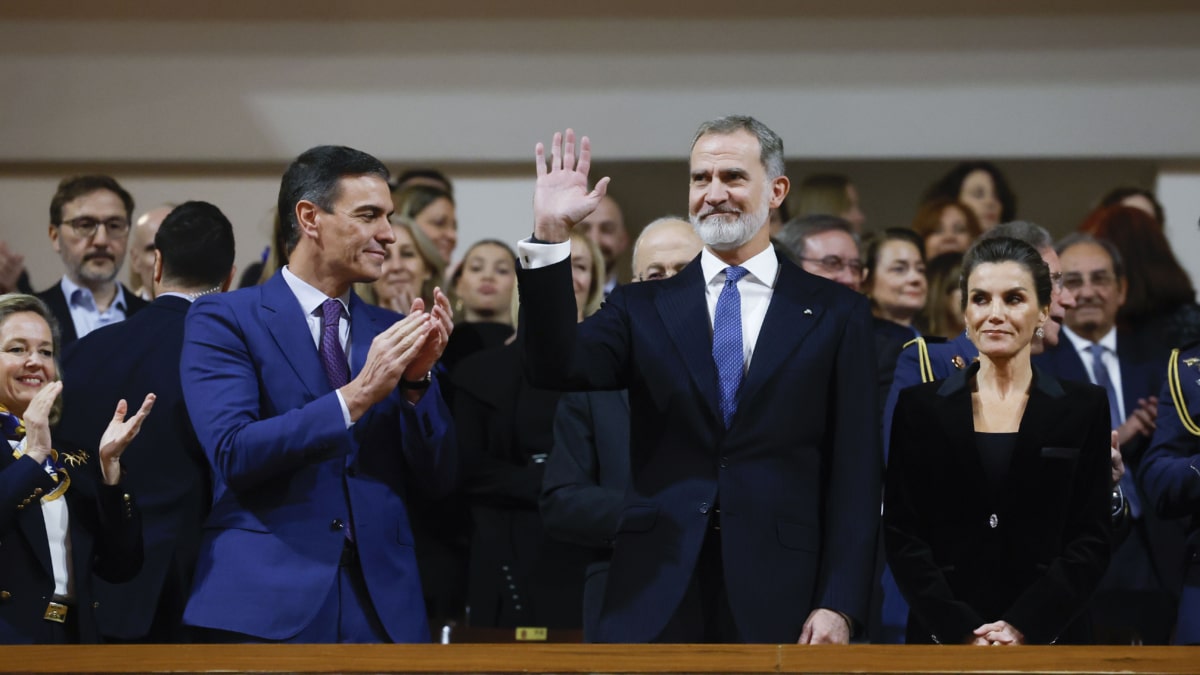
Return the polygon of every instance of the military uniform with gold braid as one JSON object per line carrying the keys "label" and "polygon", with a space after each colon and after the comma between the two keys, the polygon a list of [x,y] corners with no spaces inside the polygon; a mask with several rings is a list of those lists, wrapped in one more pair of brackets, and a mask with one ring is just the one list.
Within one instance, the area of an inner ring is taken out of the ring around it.
{"label": "military uniform with gold braid", "polygon": [[1179,644],[1200,644],[1200,343],[1194,343],[1187,348],[1173,350],[1168,363],[1167,381],[1160,396],[1156,431],[1142,461],[1140,475],[1143,490],[1159,515],[1164,518],[1190,518],[1184,557],[1184,583],[1180,599],[1175,641]]}

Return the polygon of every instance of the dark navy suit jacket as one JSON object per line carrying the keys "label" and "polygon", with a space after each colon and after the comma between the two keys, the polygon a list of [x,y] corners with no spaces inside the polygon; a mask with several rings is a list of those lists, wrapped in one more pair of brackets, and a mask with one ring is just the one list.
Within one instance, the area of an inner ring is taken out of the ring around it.
{"label": "dark navy suit jacket", "polygon": [[[79,444],[100,438],[119,400],[124,398],[133,411],[149,392],[156,393],[156,403],[138,435],[122,455],[123,483],[137,495],[144,511],[145,563],[133,581],[118,586],[99,581],[96,590],[99,622],[104,635],[130,641],[148,636],[154,628],[154,639],[178,641],[182,609],[190,587],[202,525],[211,501],[210,470],[187,413],[178,374],[185,319],[191,303],[182,297],[162,296],[132,317],[90,333],[67,349],[64,358],[64,407],[60,435],[70,435]],[[167,609],[159,621],[174,624],[153,626],[160,600]]]}
{"label": "dark navy suit jacket", "polygon": [[1141,464],[1140,482],[1147,499],[1145,505],[1163,519],[1191,518],[1182,559],[1183,578],[1175,640],[1176,644],[1200,644],[1200,429],[1197,425],[1200,418],[1200,348],[1194,346],[1181,352],[1174,373],[1177,386],[1173,387],[1168,380],[1160,394],[1156,431]]}
{"label": "dark navy suit jacket", "polygon": [[794,643],[811,609],[829,608],[865,622],[879,511],[881,467],[876,415],[876,372],[871,318],[865,298],[832,282],[813,276],[783,258],[733,422],[726,431],[718,408],[718,386],[703,277],[699,257],[673,278],[615,288],[599,312],[577,325],[569,261],[519,272],[527,370],[535,386],[568,390],[629,389],[632,485],[620,515],[597,640],[619,642],[651,642],[661,633],[685,594],[715,507],[719,504],[726,592],[739,635],[747,642]]}
{"label": "dark navy suit jacket", "polygon": [[[187,317],[181,372],[186,406],[213,470],[213,505],[203,536],[193,591],[184,616],[186,623],[273,639],[289,639],[313,621],[336,580],[350,518],[365,580],[376,611],[389,636],[397,642],[427,642],[429,636],[404,495],[412,484],[436,493],[447,491],[454,481],[454,434],[436,382],[413,407],[395,390],[347,430],[336,393],[331,389],[301,307],[280,273],[260,286],[198,299]],[[351,378],[362,370],[373,338],[401,318],[397,314],[366,304],[352,293],[350,305]]]}

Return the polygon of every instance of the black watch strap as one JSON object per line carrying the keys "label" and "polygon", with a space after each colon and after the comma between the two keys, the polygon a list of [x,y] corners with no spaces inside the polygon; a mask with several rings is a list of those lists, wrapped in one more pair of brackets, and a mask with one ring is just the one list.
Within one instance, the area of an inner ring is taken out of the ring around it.
{"label": "black watch strap", "polygon": [[402,377],[399,382],[399,386],[403,389],[412,390],[426,390],[432,385],[432,371],[428,371],[423,379],[414,381],[408,380]]}

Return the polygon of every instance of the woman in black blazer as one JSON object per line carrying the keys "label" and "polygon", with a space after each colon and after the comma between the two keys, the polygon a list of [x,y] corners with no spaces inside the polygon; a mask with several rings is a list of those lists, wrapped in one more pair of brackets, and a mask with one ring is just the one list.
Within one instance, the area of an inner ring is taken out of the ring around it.
{"label": "woman in black blazer", "polygon": [[911,643],[1026,644],[1079,640],[1082,636],[1069,629],[1107,568],[1110,551],[1110,435],[1107,397],[1100,387],[1056,380],[1031,366],[1030,343],[1049,315],[1051,284],[1048,268],[1034,248],[1015,239],[997,238],[978,242],[965,257],[961,284],[967,332],[980,351],[978,362],[944,380],[902,390],[895,411],[885,491],[885,548],[898,585],[911,607],[906,638]]}
{"label": "woman in black blazer", "polygon": [[57,355],[60,341],[53,315],[42,301],[27,294],[0,294],[0,430],[8,444],[0,456],[0,644],[97,642],[99,637],[91,594],[92,573],[112,583],[130,580],[140,569],[143,557],[141,519],[131,495],[120,487],[120,456],[139,430],[155,399],[152,393],[134,415],[125,420],[126,403],[122,401],[93,453],[64,447],[52,441],[50,429],[56,418],[62,384],[58,379]]}

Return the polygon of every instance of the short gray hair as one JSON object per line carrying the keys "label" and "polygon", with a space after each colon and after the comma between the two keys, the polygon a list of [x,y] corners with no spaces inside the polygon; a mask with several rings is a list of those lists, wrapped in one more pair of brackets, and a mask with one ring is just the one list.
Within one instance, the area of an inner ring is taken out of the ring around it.
{"label": "short gray hair", "polygon": [[769,180],[785,175],[784,151],[782,139],[768,127],[753,117],[744,115],[729,115],[702,123],[694,135],[691,145],[692,149],[700,138],[708,134],[727,135],[740,131],[747,131],[756,137],[760,146],[760,160],[766,171]]}
{"label": "short gray hair", "polygon": [[826,214],[813,214],[794,218],[784,224],[775,238],[776,242],[783,247],[786,253],[798,264],[805,254],[807,239],[820,234],[831,231],[839,231],[844,232],[854,240],[856,247],[860,245],[859,237],[853,232],[852,225],[842,217]]}

